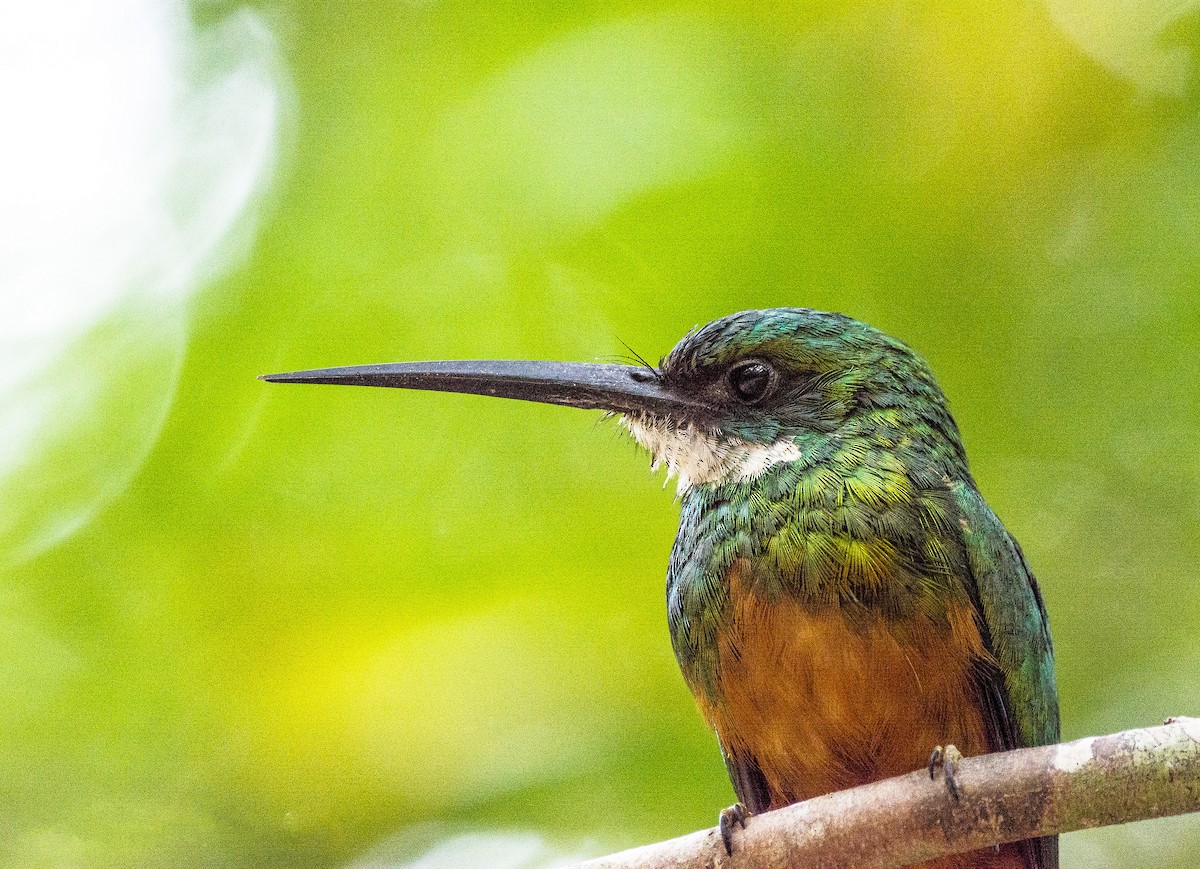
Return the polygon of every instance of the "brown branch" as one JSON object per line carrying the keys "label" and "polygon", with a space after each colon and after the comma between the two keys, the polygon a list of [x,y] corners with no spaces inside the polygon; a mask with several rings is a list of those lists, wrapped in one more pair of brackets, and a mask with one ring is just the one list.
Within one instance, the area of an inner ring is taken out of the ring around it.
{"label": "brown branch", "polygon": [[589,861],[577,869],[734,869],[738,867],[894,867],[1016,840],[1126,822],[1200,811],[1200,718],[1172,718],[1163,726],[963,759],[957,775],[962,801],[952,801],[941,778],[932,783],[925,772],[916,772],[816,798],[749,819],[745,830],[736,831],[734,855],[727,858],[718,834],[711,829]]}

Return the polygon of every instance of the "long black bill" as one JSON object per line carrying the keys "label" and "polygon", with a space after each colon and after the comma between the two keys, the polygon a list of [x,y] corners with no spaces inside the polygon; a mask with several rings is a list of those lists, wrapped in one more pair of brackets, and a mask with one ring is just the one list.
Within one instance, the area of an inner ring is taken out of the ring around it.
{"label": "long black bill", "polygon": [[630,365],[523,361],[436,361],[353,366],[264,375],[260,379],[272,382],[369,386],[465,393],[500,397],[582,408],[628,413],[663,413],[703,410],[697,401],[663,384],[657,372],[647,367]]}

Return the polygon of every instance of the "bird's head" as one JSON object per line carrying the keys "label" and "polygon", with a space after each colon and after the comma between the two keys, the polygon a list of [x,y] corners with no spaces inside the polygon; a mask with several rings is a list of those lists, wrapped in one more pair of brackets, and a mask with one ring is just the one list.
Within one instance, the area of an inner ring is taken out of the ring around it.
{"label": "bird's head", "polygon": [[681,489],[702,483],[753,478],[777,463],[816,454],[827,441],[871,425],[871,420],[888,419],[902,426],[926,418],[937,425],[928,437],[947,436],[957,445],[957,435],[942,394],[925,362],[904,344],[866,324],[845,315],[798,308],[747,311],[727,316],[692,331],[662,360],[657,370],[665,389],[697,398],[704,410],[688,415],[624,413],[624,423],[653,456],[679,477]]}
{"label": "bird's head", "polygon": [[679,481],[680,491],[699,485],[754,478],[780,462],[799,461],[832,439],[870,425],[872,419],[887,419],[899,426],[913,426],[925,438],[944,438],[959,454],[958,437],[943,397],[924,361],[905,345],[866,324],[843,315],[796,308],[745,311],[716,320],[687,334],[657,366],[542,362],[436,362],[357,366],[264,376],[270,381],[379,386],[471,393],[604,410],[619,415],[637,441]]}

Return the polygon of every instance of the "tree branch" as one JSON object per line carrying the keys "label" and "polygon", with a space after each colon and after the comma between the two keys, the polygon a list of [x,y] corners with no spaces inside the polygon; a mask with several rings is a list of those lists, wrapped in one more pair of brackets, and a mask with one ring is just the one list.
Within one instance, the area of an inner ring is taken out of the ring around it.
{"label": "tree branch", "polygon": [[1133,730],[1056,745],[1021,749],[963,759],[956,774],[962,800],[953,802],[941,778],[933,782],[921,771],[826,795],[748,819],[746,829],[735,832],[733,857],[726,856],[718,834],[711,829],[586,862],[577,869],[734,869],[738,867],[895,867],[1016,840],[1138,820],[1200,811],[1200,718],[1170,718],[1164,726]]}

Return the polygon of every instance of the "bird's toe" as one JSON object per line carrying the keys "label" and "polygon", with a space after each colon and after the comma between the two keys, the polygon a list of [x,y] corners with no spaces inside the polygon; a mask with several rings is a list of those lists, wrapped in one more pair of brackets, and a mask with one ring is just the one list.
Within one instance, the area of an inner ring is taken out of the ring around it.
{"label": "bird's toe", "polygon": [[936,746],[931,753],[928,765],[928,770],[931,781],[935,778],[936,770],[941,767],[947,790],[955,801],[959,801],[960,793],[956,775],[962,756],[958,749],[951,743],[944,746]]}
{"label": "bird's toe", "polygon": [[718,827],[727,855],[731,856],[733,849],[733,833],[735,825],[744,828],[746,820],[750,813],[740,802],[729,807],[722,809],[719,815]]}

